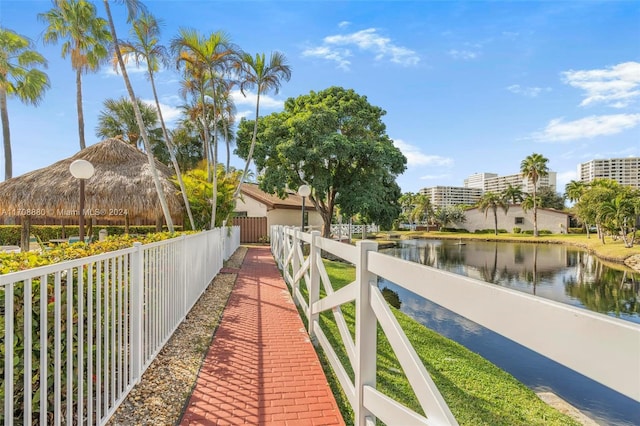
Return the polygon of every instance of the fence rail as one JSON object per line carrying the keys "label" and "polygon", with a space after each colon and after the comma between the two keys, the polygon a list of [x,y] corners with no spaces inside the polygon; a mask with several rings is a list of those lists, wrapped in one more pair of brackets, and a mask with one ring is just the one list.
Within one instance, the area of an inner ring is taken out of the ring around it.
{"label": "fence rail", "polygon": [[4,354],[0,361],[4,373],[0,387],[4,404],[0,420],[4,425],[23,424],[105,424],[130,391],[222,267],[223,261],[239,247],[239,228],[217,229],[145,245],[137,243],[131,248],[0,276],[0,348]]}
{"label": "fence rail", "polygon": [[[294,299],[301,307],[308,319],[310,336],[315,336],[325,352],[354,411],[356,426],[375,424],[376,417],[389,424],[456,425],[456,421],[429,374],[392,313],[377,286],[377,277],[382,277],[510,339],[519,343],[635,400],[640,402],[640,361],[640,325],[526,294],[379,253],[375,242],[361,241],[353,246],[321,238],[318,232],[302,233],[299,229],[278,226],[271,229],[271,249],[286,281],[291,287]],[[376,332],[378,323],[386,335],[427,417],[422,416],[376,390]],[[356,281],[334,292],[320,256],[323,250],[354,265],[356,269]],[[318,323],[319,313],[332,311],[354,374],[353,381]],[[355,301],[355,341],[342,315],[341,305]],[[308,300],[303,297],[300,287],[307,286]],[[303,254],[303,244],[309,245],[307,258]],[[326,296],[320,299],[320,284],[325,290]]]}

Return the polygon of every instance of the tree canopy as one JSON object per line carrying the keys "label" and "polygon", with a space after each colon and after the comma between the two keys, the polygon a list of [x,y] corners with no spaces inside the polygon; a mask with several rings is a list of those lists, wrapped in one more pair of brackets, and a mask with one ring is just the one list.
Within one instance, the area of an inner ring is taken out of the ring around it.
{"label": "tree canopy", "polygon": [[[379,107],[371,105],[365,97],[350,89],[332,87],[319,92],[314,92],[287,100],[283,111],[259,119],[255,149],[253,156],[259,177],[259,185],[262,190],[284,196],[286,188],[296,189],[303,184],[309,184],[312,189],[310,200],[324,219],[324,235],[328,236],[334,209],[338,205],[344,215],[349,216],[359,213],[367,220],[386,226],[391,224],[401,211],[398,200],[402,192],[394,179],[406,169],[406,158],[389,137],[382,119],[386,112]],[[242,120],[239,125],[236,154],[246,159],[250,150],[254,121]]]}

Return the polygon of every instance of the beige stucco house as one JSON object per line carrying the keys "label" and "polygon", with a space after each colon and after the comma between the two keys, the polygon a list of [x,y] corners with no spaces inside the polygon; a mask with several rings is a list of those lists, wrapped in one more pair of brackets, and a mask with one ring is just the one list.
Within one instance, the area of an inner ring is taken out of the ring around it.
{"label": "beige stucco house", "polygon": [[[506,214],[502,209],[498,208],[497,213],[498,229],[502,229],[512,233],[514,228],[519,228],[523,231],[532,231],[534,227],[533,224],[533,210],[524,211],[520,205],[510,205]],[[561,211],[543,208],[537,208],[537,215],[538,231],[546,230],[552,233],[566,233],[569,226],[569,214]],[[486,213],[477,208],[472,208],[465,211],[466,223],[455,224],[457,228],[464,228],[471,232],[484,229],[494,229],[494,217],[493,212],[490,208]]]}
{"label": "beige stucco house", "polygon": [[[276,195],[269,194],[259,189],[257,184],[252,184],[244,183],[241,188],[242,197],[236,201],[236,206],[234,211],[236,217],[267,217],[267,229],[274,225],[297,226],[301,226],[302,214],[302,198],[297,193],[290,191],[285,199],[281,199]],[[305,205],[306,226],[316,230],[321,230],[323,223],[321,216],[307,199]]]}

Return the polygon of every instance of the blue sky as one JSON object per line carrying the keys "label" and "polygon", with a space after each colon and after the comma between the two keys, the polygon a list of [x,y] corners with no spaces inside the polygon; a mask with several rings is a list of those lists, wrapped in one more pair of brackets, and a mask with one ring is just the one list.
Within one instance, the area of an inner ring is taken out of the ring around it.
{"label": "blue sky", "polygon": [[[592,159],[640,156],[640,1],[480,1],[464,2],[442,1],[192,1],[149,0],[144,3],[155,16],[163,21],[163,41],[167,46],[180,27],[194,28],[203,33],[224,29],[243,50],[250,53],[282,51],[292,66],[292,78],[276,95],[272,93],[261,102],[262,115],[281,110],[285,99],[334,86],[350,87],[387,112],[384,118],[388,134],[408,158],[407,171],[397,179],[404,192],[437,185],[463,186],[463,179],[475,172],[492,172],[502,175],[518,173],[521,160],[536,151],[549,159],[549,169],[558,173],[558,190],[563,192],[564,184],[575,177],[578,164]],[[38,108],[10,99],[8,104],[14,161],[14,176],[42,167],[74,154],[79,149],[75,103],[75,75],[68,60],[61,59],[60,46],[42,45],[43,25],[36,16],[52,7],[49,0],[0,0],[0,24],[32,39],[49,61],[48,73],[53,85]],[[125,96],[125,87],[120,77],[108,66],[83,78],[87,144],[99,142],[94,132],[104,99]],[[158,88],[165,116],[175,121],[181,100],[178,95],[179,73],[169,68],[158,75]],[[143,71],[131,73],[136,95],[145,100],[153,99]],[[119,38],[129,37],[122,4],[112,3]],[[252,117],[254,99],[236,94],[238,114]],[[105,16],[102,1],[95,3],[99,14]],[[237,158],[232,164],[240,168],[244,163]],[[2,158],[0,176],[4,176],[4,162]]]}

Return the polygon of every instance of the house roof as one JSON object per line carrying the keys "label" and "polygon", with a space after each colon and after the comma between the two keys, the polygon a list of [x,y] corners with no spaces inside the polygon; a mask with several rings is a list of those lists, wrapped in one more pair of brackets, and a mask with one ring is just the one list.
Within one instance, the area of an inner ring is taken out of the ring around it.
{"label": "house roof", "polygon": [[287,198],[283,199],[280,198],[276,195],[267,193],[258,188],[258,184],[248,183],[244,183],[241,188],[241,191],[243,195],[250,197],[266,205],[268,210],[279,209],[300,209],[302,205],[302,197],[293,191],[289,190],[287,192]]}

